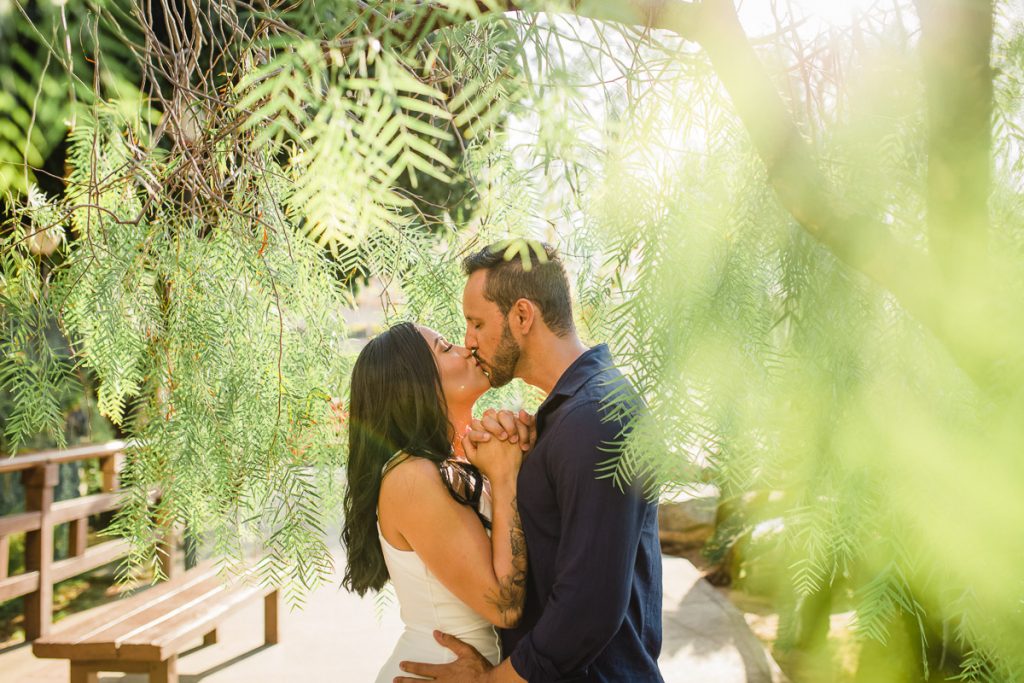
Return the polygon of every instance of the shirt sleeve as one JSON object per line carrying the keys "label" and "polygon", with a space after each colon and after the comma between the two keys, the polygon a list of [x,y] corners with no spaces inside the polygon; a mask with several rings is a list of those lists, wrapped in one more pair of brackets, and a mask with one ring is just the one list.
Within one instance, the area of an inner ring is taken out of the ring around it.
{"label": "shirt sleeve", "polygon": [[620,438],[621,422],[602,422],[596,404],[586,403],[573,408],[562,420],[549,453],[548,470],[553,482],[561,519],[560,538],[555,567],[555,582],[539,621],[519,642],[509,657],[517,673],[531,683],[582,680],[587,674],[588,667],[604,649],[623,623],[630,598],[637,553],[644,522],[652,506],[639,491],[627,489],[624,493],[610,478],[598,479],[597,465],[616,455],[613,443]]}

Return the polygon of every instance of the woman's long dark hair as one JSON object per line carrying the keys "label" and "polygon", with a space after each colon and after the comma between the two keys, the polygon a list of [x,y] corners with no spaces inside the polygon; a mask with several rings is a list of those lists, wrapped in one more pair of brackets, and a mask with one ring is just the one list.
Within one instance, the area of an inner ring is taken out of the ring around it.
{"label": "woman's long dark hair", "polygon": [[450,456],[454,430],[449,419],[439,371],[428,343],[412,323],[400,323],[372,339],[359,354],[352,372],[349,411],[349,444],[342,538],[347,554],[347,564],[343,584],[348,590],[363,595],[369,590],[379,590],[389,578],[376,529],[377,507],[384,465],[397,451],[425,458],[440,464]]}

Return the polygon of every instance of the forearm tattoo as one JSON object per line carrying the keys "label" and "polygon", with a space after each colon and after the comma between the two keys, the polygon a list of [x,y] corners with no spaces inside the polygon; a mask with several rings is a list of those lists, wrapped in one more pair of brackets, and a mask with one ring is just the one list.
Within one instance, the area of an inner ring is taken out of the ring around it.
{"label": "forearm tattoo", "polygon": [[492,602],[498,610],[505,622],[510,625],[517,623],[522,614],[526,594],[527,558],[527,547],[517,504],[517,498],[513,497],[511,502],[512,516],[510,523],[510,542],[512,571],[509,575],[498,580],[499,589],[497,596],[492,596]]}

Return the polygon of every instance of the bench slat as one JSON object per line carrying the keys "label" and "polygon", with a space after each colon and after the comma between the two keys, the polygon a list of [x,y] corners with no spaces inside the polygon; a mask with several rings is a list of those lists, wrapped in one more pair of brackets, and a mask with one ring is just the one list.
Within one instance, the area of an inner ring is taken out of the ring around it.
{"label": "bench slat", "polygon": [[70,618],[55,633],[35,641],[32,652],[38,657],[69,659],[73,661],[100,660],[123,662],[161,662],[175,656],[193,640],[203,637],[216,628],[223,619],[252,600],[275,592],[278,588],[247,584],[245,580],[253,578],[253,569],[225,585],[212,565],[208,563],[179,577],[133,596]]}
{"label": "bench slat", "polygon": [[272,592],[277,589],[257,586],[240,586],[236,585],[198,606],[180,612],[170,619],[119,644],[119,658],[136,660],[164,659],[179,652],[191,642],[203,636],[218,625],[225,618],[254,600]]}
{"label": "bench slat", "polygon": [[207,599],[223,590],[222,580],[215,575],[201,578],[185,587],[161,597],[160,601],[143,603],[132,614],[120,619],[115,623],[102,626],[80,640],[81,644],[96,643],[108,643],[116,649],[135,634],[146,630],[166,619],[168,614],[176,613],[181,606],[199,600]]}
{"label": "bench slat", "polygon": [[158,613],[146,612],[146,619],[138,619],[128,623],[131,628],[127,629],[121,629],[115,640],[119,652],[129,643],[149,642],[151,634],[163,624],[183,614],[190,615],[203,604],[214,604],[231,589],[225,587],[221,581],[217,580],[202,584],[194,589],[178,595],[174,601],[166,601]]}
{"label": "bench slat", "polygon": [[[116,659],[116,634],[126,632],[128,622],[143,618],[148,619],[147,613],[154,608],[157,613],[164,609],[167,601],[200,584],[219,581],[215,567],[209,564],[195,568],[174,580],[166,581],[132,596],[73,616],[63,621],[55,632],[33,642],[33,653],[39,658],[67,658]],[[104,633],[112,634],[104,643]]]}

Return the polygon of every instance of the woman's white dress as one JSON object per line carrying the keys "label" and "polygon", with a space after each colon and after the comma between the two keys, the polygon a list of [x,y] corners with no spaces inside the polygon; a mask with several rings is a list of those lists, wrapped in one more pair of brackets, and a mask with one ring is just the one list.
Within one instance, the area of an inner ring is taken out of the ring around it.
{"label": "woman's white dress", "polygon": [[[404,551],[391,546],[384,537],[378,522],[377,529],[384,558],[399,605],[404,629],[391,656],[379,672],[375,683],[390,683],[396,676],[412,676],[401,671],[398,664],[402,661],[413,661],[427,663],[447,663],[457,659],[452,652],[437,643],[433,636],[435,629],[455,636],[474,647],[495,666],[500,662],[500,648],[499,639],[493,626],[454,595],[433,575],[414,551]],[[491,519],[490,493],[485,488],[481,500],[480,513]]]}

